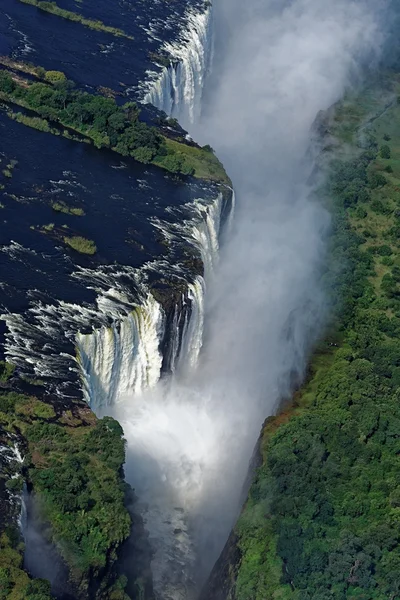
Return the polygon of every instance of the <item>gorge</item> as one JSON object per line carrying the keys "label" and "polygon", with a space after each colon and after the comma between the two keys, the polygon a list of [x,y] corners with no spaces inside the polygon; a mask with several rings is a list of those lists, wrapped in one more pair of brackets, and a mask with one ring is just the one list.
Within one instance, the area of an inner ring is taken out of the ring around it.
{"label": "gorge", "polygon": [[[232,530],[248,491],[249,467],[263,421],[275,413],[303,382],[309,358],[331,311],[321,275],[326,271],[326,251],[331,222],[327,205],[317,193],[325,177],[320,151],[325,149],[316,124],[317,115],[339,102],[348,87],[362,88],[367,65],[371,73],[383,54],[390,2],[348,1],[253,1],[178,2],[174,11],[162,3],[121,3],[121,14],[112,14],[105,4],[84,0],[82,14],[108,21],[134,38],[104,42],[105,33],[91,30],[15,0],[5,0],[1,47],[18,62],[34,51],[34,64],[61,71],[76,83],[79,94],[107,87],[130,121],[130,109],[122,100],[142,102],[140,121],[161,131],[167,150],[150,156],[119,153],[107,120],[109,140],[91,145],[25,127],[22,117],[10,119],[10,112],[0,112],[5,215],[1,259],[4,358],[27,385],[43,387],[43,401],[55,406],[55,417],[72,427],[77,417],[89,426],[90,418],[78,402],[71,415],[65,415],[80,395],[100,419],[101,436],[122,434],[109,416],[121,423],[126,441],[125,479],[135,490],[134,520],[139,513],[150,546],[152,590],[136,583],[126,589],[133,597],[163,600],[196,599],[204,586],[204,598],[238,598],[218,588],[219,576],[205,583]],[[26,101],[23,90],[17,97],[14,89],[3,99],[8,111],[18,105],[27,117],[33,114],[90,138],[93,132]],[[95,242],[95,253],[77,254],[68,240],[81,238]],[[90,586],[75,597],[113,598],[103,586],[89,592]],[[11,71],[18,86],[24,71],[14,64]],[[124,564],[129,581],[130,564],[138,560],[134,553]],[[78,9],[72,0],[58,4],[69,11]],[[67,43],[62,29],[68,27],[75,44]],[[266,596],[245,591],[239,600]],[[53,43],[44,34],[51,18]],[[300,598],[292,587],[284,597]],[[147,54],[132,52],[142,44]],[[31,161],[39,147],[40,161]],[[228,177],[213,153],[223,161]],[[30,76],[21,85],[30,89]]]}

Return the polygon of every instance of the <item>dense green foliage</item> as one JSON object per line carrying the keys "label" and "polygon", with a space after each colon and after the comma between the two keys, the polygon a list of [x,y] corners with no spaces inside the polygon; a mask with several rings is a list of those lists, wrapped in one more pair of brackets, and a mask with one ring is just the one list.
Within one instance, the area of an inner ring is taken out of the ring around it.
{"label": "dense green foliage", "polygon": [[[13,76],[3,69],[0,73],[0,98],[17,104],[37,113],[38,117],[33,117],[19,113],[9,113],[12,118],[42,131],[71,136],[67,131],[58,130],[50,126],[49,121],[60,124],[92,141],[97,148],[109,148],[124,156],[129,156],[140,162],[147,164],[152,163],[173,173],[189,175],[231,184],[221,164],[213,153],[196,146],[192,146],[165,137],[154,127],[149,126],[139,119],[140,111],[135,103],[129,102],[119,107],[114,99],[75,90],[73,83],[56,75],[54,71],[44,72],[43,79],[52,80],[52,84],[41,82],[32,83]],[[25,70],[34,68],[22,65]]]}
{"label": "dense green foliage", "polygon": [[119,480],[118,473],[124,461],[124,446],[122,438],[122,430],[118,423],[106,416],[84,435],[71,435],[57,424],[42,422],[36,422],[30,426],[26,432],[27,439],[39,454],[46,459],[46,467],[39,469],[35,468],[31,470],[31,476],[36,492],[40,493],[43,500],[47,517],[51,521],[55,538],[61,541],[62,551],[68,562],[83,573],[104,568],[107,563],[109,553],[129,535],[130,525],[129,517],[123,507],[124,489],[123,483]]}
{"label": "dense green foliage", "polygon": [[31,580],[27,574],[22,568],[23,559],[22,554],[23,547],[19,540],[18,532],[10,529],[6,532],[3,532],[0,536],[0,600],[51,600],[50,585],[47,581],[39,579]]}
{"label": "dense green foliage", "polygon": [[[84,593],[90,578],[111,573],[120,545],[129,536],[131,520],[124,504],[126,490],[122,477],[122,468],[125,458],[125,451],[122,428],[116,421],[109,417],[98,420],[89,409],[79,405],[71,405],[71,410],[59,412],[55,407],[36,398],[5,391],[0,394],[0,431],[22,434],[28,445],[28,452],[24,464],[35,493],[40,499],[40,508],[43,519],[50,523],[52,538],[70,568],[73,581]],[[13,590],[20,582],[22,590],[30,582],[21,569],[20,560],[16,558],[21,549],[5,537],[0,552],[0,579],[8,580],[7,589]],[[112,590],[115,600],[127,599],[120,585],[113,586],[113,577],[106,576],[107,588],[100,591],[99,598],[107,599]],[[10,600],[17,600],[27,597],[22,593],[10,595]],[[16,571],[10,571],[8,559],[11,555]],[[45,600],[46,596],[36,598],[32,596],[31,600]]]}
{"label": "dense green foliage", "polygon": [[64,237],[64,242],[79,253],[92,255],[96,253],[97,249],[95,243],[92,241],[80,236],[73,236],[69,237]]}
{"label": "dense green foliage", "polygon": [[[335,345],[325,343],[316,355],[309,380],[295,398],[295,405],[290,411],[268,421],[263,433],[263,465],[258,472],[237,529],[242,557],[235,589],[236,600],[292,599],[297,600],[382,600],[400,598],[400,243],[400,108],[395,105],[358,137],[354,136],[353,156],[334,161],[328,192],[332,201],[333,223],[330,258],[325,283],[333,303],[336,330]],[[340,127],[347,139],[355,121],[352,112],[353,124]]]}
{"label": "dense green foliage", "polygon": [[76,91],[71,83],[67,81],[62,81],[53,85],[48,85],[44,83],[35,83],[24,86],[13,80],[7,72],[0,71],[0,91],[10,96],[38,114],[44,119],[58,121],[64,125],[75,129],[91,138],[96,147],[112,147],[125,156],[129,155],[143,162],[150,162],[161,151],[162,139],[156,129],[149,127],[139,121],[139,111],[136,105],[130,102],[120,108],[112,99],[93,95],[88,93]]}
{"label": "dense green foliage", "polygon": [[32,5],[42,10],[71,21],[77,22],[91,29],[112,34],[118,37],[124,37],[130,39],[134,38],[123,31],[117,28],[105,25],[102,21],[93,19],[88,19],[77,13],[63,9],[57,5],[55,1],[35,0],[20,0],[20,2]]}

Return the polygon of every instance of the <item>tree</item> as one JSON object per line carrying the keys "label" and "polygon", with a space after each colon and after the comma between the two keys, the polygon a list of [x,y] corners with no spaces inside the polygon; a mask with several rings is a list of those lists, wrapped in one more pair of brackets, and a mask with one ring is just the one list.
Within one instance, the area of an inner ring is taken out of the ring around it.
{"label": "tree", "polygon": [[4,71],[0,71],[0,91],[7,93],[5,94],[10,94],[14,91],[16,86],[10,74]]}
{"label": "tree", "polygon": [[154,152],[149,148],[147,147],[139,147],[132,152],[132,156],[137,160],[142,163],[146,164],[150,163],[154,156]]}
{"label": "tree", "polygon": [[28,584],[26,592],[27,594],[27,600],[51,600],[51,587],[49,581],[42,579],[34,579]]}
{"label": "tree", "polygon": [[383,145],[380,150],[380,154],[382,158],[386,159],[390,159],[391,157],[391,150],[389,146],[387,145]]}
{"label": "tree", "polygon": [[387,182],[387,181],[384,175],[380,173],[376,172],[371,175],[370,180],[370,184],[373,189],[385,186]]}
{"label": "tree", "polygon": [[140,110],[135,102],[126,102],[122,107],[122,108],[126,115],[129,121],[133,122],[137,122],[140,112]]}

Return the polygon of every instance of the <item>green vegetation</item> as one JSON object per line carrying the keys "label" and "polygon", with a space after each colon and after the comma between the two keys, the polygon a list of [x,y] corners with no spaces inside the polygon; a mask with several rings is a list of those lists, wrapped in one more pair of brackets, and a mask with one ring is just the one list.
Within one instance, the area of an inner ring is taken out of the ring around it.
{"label": "green vegetation", "polygon": [[[329,263],[325,277],[328,294],[333,303],[334,315],[331,333],[315,354],[307,382],[295,396],[293,407],[267,420],[262,437],[262,466],[258,471],[236,531],[242,555],[234,592],[235,600],[394,600],[400,597],[400,403],[400,105],[381,110],[382,94],[375,96],[370,92],[353,103],[347,101],[338,106],[330,132],[343,142],[343,154],[333,160],[331,177],[325,193],[334,217]],[[366,114],[373,111],[379,116],[362,128]],[[382,175],[389,159],[392,172]],[[381,144],[388,141],[389,152]]]}
{"label": "green vegetation", "polygon": [[172,173],[190,175],[222,183],[231,184],[220,162],[209,149],[174,141],[160,134],[156,128],[147,125],[139,120],[140,111],[135,103],[129,102],[119,107],[113,99],[75,90],[71,82],[64,80],[56,81],[51,84],[15,80],[7,71],[0,71],[0,99],[17,104],[38,114],[40,118],[24,116],[19,113],[9,115],[25,124],[52,133],[60,134],[62,132],[49,126],[49,121],[60,124],[90,139],[97,148],[110,148],[121,155],[132,157],[138,161],[147,164],[152,163]]}
{"label": "green vegetation", "polygon": [[71,21],[77,22],[91,29],[108,33],[118,37],[124,37],[131,40],[134,38],[123,31],[117,28],[105,25],[104,23],[99,20],[88,19],[79,14],[61,8],[54,2],[38,0],[20,0],[20,2],[32,5],[44,11]]}
{"label": "green vegetation", "polygon": [[[52,539],[70,568],[72,579],[84,595],[90,579],[106,573],[111,573],[120,546],[130,533],[130,518],[124,506],[125,488],[122,478],[122,468],[125,458],[124,442],[120,425],[109,416],[99,421],[89,409],[79,404],[72,405],[70,410],[59,409],[34,397],[5,391],[0,394],[0,423],[3,430],[23,436],[28,445],[28,452],[23,463],[35,493],[39,496],[43,520],[50,522]],[[47,600],[49,596],[47,584],[39,580],[31,581],[22,569],[21,546],[18,535],[3,532],[0,536],[0,600]],[[129,600],[123,591],[120,580],[114,586],[114,578],[111,574],[107,584],[96,597],[102,599]],[[34,590],[44,586],[42,595],[34,595]]]}
{"label": "green vegetation", "polygon": [[383,145],[380,150],[380,154],[382,158],[386,159],[390,159],[391,157],[391,151],[390,146],[386,145]]}
{"label": "green vegetation", "polygon": [[[157,165],[167,169],[172,172],[181,172],[185,174],[194,174],[196,177],[224,183],[231,186],[231,182],[224,169],[217,157],[206,149],[180,143],[176,141],[165,138],[165,146],[167,150],[166,154],[156,156],[153,162]],[[172,164],[171,165],[171,161],[176,161]]]}
{"label": "green vegetation", "polygon": [[51,599],[49,582],[40,579],[30,580],[29,575],[22,569],[23,558],[22,554],[23,550],[23,545],[20,541],[18,532],[10,529],[0,535],[0,600],[49,600]]}
{"label": "green vegetation", "polygon": [[68,206],[65,202],[59,201],[61,202],[54,202],[51,204],[52,208],[54,211],[76,216],[83,216],[85,215],[85,211],[81,208]]}
{"label": "green vegetation", "polygon": [[64,73],[59,71],[46,71],[44,75],[44,79],[48,82],[55,85],[64,83],[68,80],[67,79]]}
{"label": "green vegetation", "polygon": [[32,75],[40,79],[44,79],[46,74],[46,70],[41,66],[37,66],[31,63],[14,60],[14,59],[7,56],[0,56],[0,64],[8,68],[28,74]]}
{"label": "green vegetation", "polygon": [[15,366],[12,364],[8,362],[4,361],[0,361],[0,380],[1,382],[5,382],[9,380],[12,376],[13,375],[15,370]]}
{"label": "green vegetation", "polygon": [[[7,167],[2,170],[2,175],[8,179],[12,178],[13,172],[13,170],[18,163],[18,161],[14,160],[10,160],[6,166]],[[4,185],[3,184],[0,188],[0,189],[4,189]],[[0,157],[0,162],[1,164],[2,160]]]}
{"label": "green vegetation", "polygon": [[78,252],[84,254],[95,255],[97,248],[94,242],[85,238],[80,236],[76,236],[68,237],[67,236],[63,238],[65,243]]}
{"label": "green vegetation", "polygon": [[18,123],[22,123],[27,126],[40,131],[44,131],[47,133],[52,133],[55,135],[60,135],[59,131],[51,127],[46,120],[39,117],[30,117],[19,112],[16,113],[8,110],[7,115],[14,121],[18,121]]}

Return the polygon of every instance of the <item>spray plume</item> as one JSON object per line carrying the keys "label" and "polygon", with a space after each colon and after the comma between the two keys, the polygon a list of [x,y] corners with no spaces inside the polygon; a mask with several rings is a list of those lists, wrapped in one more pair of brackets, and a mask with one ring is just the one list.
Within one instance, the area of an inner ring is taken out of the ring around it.
{"label": "spray plume", "polygon": [[139,396],[126,395],[110,410],[122,422],[128,442],[126,476],[136,489],[154,550],[152,565],[157,598],[178,600],[196,597],[196,590],[220,551],[239,508],[241,490],[261,424],[302,377],[310,348],[320,329],[324,313],[324,299],[317,279],[330,217],[311,197],[307,182],[313,166],[309,132],[317,113],[341,98],[348,82],[356,77],[363,61],[371,62],[379,55],[382,39],[379,17],[387,3],[364,0],[248,0],[217,0],[215,8],[215,45],[213,69],[203,101],[203,118],[192,126],[191,133],[196,140],[213,145],[232,178],[239,203],[234,228],[222,247],[220,261],[208,283],[205,341],[197,369],[182,371]]}

